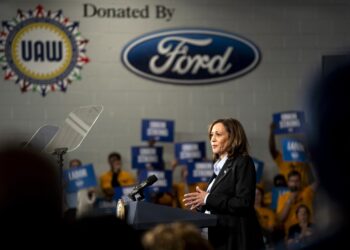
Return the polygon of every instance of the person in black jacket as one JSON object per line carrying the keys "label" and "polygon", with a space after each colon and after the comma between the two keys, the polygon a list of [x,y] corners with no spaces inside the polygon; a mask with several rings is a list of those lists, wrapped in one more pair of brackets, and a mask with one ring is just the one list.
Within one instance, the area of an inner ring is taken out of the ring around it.
{"label": "person in black jacket", "polygon": [[197,187],[196,192],[186,194],[184,199],[185,205],[192,209],[199,209],[203,212],[217,215],[218,219],[217,226],[208,228],[208,238],[210,242],[216,250],[230,249],[243,250],[262,249],[264,245],[263,242],[261,229],[258,222],[254,208],[256,181],[256,176],[255,167],[252,159],[248,153],[248,141],[244,129],[239,121],[231,118],[215,120],[209,127],[209,137],[213,153],[214,165],[214,172],[212,178],[210,179],[208,189],[205,191]]}

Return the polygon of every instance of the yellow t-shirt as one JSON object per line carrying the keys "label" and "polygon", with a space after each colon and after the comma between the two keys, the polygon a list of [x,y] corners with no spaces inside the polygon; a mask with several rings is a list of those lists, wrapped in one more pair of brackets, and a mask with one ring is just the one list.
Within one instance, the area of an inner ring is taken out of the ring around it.
{"label": "yellow t-shirt", "polygon": [[[129,172],[122,170],[121,170],[118,176],[118,182],[119,182],[121,186],[130,186],[135,184],[136,182],[134,177]],[[100,185],[102,190],[113,188],[112,185],[113,172],[112,171],[108,171],[101,175],[100,180]]]}
{"label": "yellow t-shirt", "polygon": [[305,163],[301,162],[288,162],[283,160],[282,154],[279,151],[277,156],[274,160],[276,164],[279,169],[279,173],[283,175],[285,178],[287,182],[288,180],[288,175],[290,171],[295,170],[299,172],[301,176],[301,183],[302,187],[306,187],[309,183],[309,174],[308,176],[309,170],[309,165]]}
{"label": "yellow t-shirt", "polygon": [[270,207],[272,203],[272,192],[269,192],[265,193],[263,198],[264,204],[265,206]]}
{"label": "yellow t-shirt", "polygon": [[276,227],[277,222],[276,215],[273,210],[265,207],[255,207],[255,209],[257,213],[259,222],[262,228],[271,231]]}
{"label": "yellow t-shirt", "polygon": [[[291,205],[288,215],[284,223],[284,226],[287,233],[288,231],[290,226],[294,224],[297,224],[298,222],[296,215],[296,210],[299,205],[303,204],[307,206],[310,210],[311,215],[311,219],[312,221],[313,213],[313,206],[314,190],[310,187],[312,186],[307,186],[309,187],[304,188],[297,196],[295,200]],[[277,210],[276,211],[278,216],[280,216],[283,210],[283,209],[287,202],[290,197],[291,193],[292,192],[288,191],[280,196],[278,200],[277,206]]]}

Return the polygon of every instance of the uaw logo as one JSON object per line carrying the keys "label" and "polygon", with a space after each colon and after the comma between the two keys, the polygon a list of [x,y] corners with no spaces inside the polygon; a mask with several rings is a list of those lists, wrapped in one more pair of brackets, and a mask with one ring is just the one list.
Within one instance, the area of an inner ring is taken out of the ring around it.
{"label": "uaw logo", "polygon": [[149,34],[138,38],[132,41],[123,49],[122,56],[122,61],[127,68],[134,73],[142,77],[156,81],[166,83],[187,85],[210,84],[229,80],[247,73],[256,67],[259,61],[260,55],[258,48],[252,43],[247,40],[232,34],[220,31],[203,29],[176,29]]}
{"label": "uaw logo", "polygon": [[38,91],[44,96],[50,91],[54,91],[59,90],[65,92],[68,86],[72,81],[81,79],[81,70],[84,64],[88,63],[89,59],[85,54],[85,48],[88,40],[83,38],[78,30],[79,26],[79,22],[71,21],[63,16],[62,9],[56,12],[46,11],[40,4],[36,9],[25,12],[18,10],[16,17],[11,20],[2,22],[3,29],[0,34],[0,62],[4,71],[4,76],[5,80],[13,80],[20,86],[22,93],[29,90]]}

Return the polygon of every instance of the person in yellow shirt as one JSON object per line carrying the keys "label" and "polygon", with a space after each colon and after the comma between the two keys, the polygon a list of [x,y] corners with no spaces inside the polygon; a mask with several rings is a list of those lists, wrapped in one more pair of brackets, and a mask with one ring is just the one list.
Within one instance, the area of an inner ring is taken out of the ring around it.
{"label": "person in yellow shirt", "polygon": [[266,206],[264,203],[264,190],[262,186],[262,185],[257,184],[256,188],[255,197],[255,202],[254,207],[257,214],[258,220],[263,232],[264,241],[267,248],[271,248],[273,244],[275,239],[275,235],[274,235],[277,228],[278,223],[276,215],[274,211]]}
{"label": "person in yellow shirt", "polygon": [[184,204],[183,198],[184,198],[185,193],[193,192],[197,191],[196,190],[197,185],[201,190],[206,190],[208,186],[208,182],[201,182],[193,183],[189,184],[187,181],[188,171],[187,166],[179,166],[177,161],[175,159],[172,163],[172,167],[174,170],[177,166],[181,167],[181,181],[179,182],[174,183],[173,186],[174,194],[176,198],[177,207],[185,209],[187,209],[187,208]]}
{"label": "person in yellow shirt", "polygon": [[272,232],[276,226],[277,224],[276,214],[273,211],[273,210],[265,206],[264,203],[263,196],[264,198],[264,191],[262,187],[257,185],[255,195],[255,202],[254,206],[256,211],[258,215],[259,222],[262,228],[270,232]]}
{"label": "person in yellow shirt", "polygon": [[116,152],[114,152],[110,154],[109,153],[108,160],[110,166],[110,170],[102,174],[100,178],[100,183],[101,189],[107,199],[111,200],[114,195],[115,191],[114,190],[115,187],[121,187],[135,185],[136,182],[134,176],[128,172],[124,170],[122,170],[122,158],[120,154]]}
{"label": "person in yellow shirt", "polygon": [[[274,176],[273,181],[273,188],[282,188],[287,187],[287,183],[285,178],[284,175],[280,174],[278,174]],[[265,206],[267,207],[271,207],[273,205],[272,202],[272,191],[269,191],[264,193],[263,201]],[[275,209],[273,208],[272,208],[273,210]]]}
{"label": "person in yellow shirt", "polygon": [[299,172],[301,176],[301,183],[302,187],[305,187],[310,184],[310,171],[311,173],[310,165],[304,162],[294,162],[284,161],[282,155],[282,153],[277,149],[275,139],[275,135],[274,131],[276,127],[276,126],[273,122],[270,126],[269,145],[269,147],[270,153],[278,168],[280,174],[284,175],[284,176],[287,181],[289,172],[295,170]]}
{"label": "person in yellow shirt", "polygon": [[314,193],[317,187],[317,182],[314,183],[304,188],[301,187],[301,174],[297,171],[291,171],[288,176],[287,185],[288,185],[289,191],[281,195],[278,200],[276,213],[279,219],[284,224],[285,232],[287,233],[291,225],[298,223],[296,215],[296,211],[299,205],[303,204],[309,208],[311,217],[312,219],[313,213],[313,205]]}

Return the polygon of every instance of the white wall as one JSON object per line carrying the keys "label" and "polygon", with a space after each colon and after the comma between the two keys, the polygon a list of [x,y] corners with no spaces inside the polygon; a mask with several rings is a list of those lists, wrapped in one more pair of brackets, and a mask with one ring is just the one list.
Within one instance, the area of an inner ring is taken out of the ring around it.
{"label": "white wall", "polygon": [[[267,175],[271,177],[276,170],[268,151],[268,134],[272,113],[287,110],[297,110],[303,108],[303,97],[311,75],[320,67],[321,55],[339,53],[349,50],[350,32],[350,6],[347,0],[282,1],[264,0],[215,0],[152,0],[138,1],[134,0],[118,1],[103,0],[97,1],[65,0],[59,1],[55,0],[31,1],[2,0],[0,4],[1,21],[12,19],[19,8],[25,11],[35,8],[40,2],[48,10],[63,9],[63,15],[79,22],[82,35],[88,39],[87,54],[91,60],[82,70],[82,80],[73,82],[65,93],[60,92],[50,93],[44,98],[38,93],[22,93],[13,81],[5,81],[1,76],[0,85],[0,139],[17,134],[27,139],[43,124],[61,124],[69,112],[78,106],[93,104],[102,104],[105,109],[81,147],[67,157],[79,157],[84,163],[93,162],[98,175],[107,169],[107,155],[112,151],[119,151],[124,157],[125,167],[130,168],[130,146],[144,144],[140,140],[140,126],[142,118],[155,118],[174,119],[176,123],[176,141],[207,140],[207,126],[212,120],[222,117],[234,117],[240,120],[246,129],[251,147],[251,154],[266,163]],[[261,61],[256,69],[244,76],[222,83],[204,86],[178,86],[153,82],[134,75],[123,66],[120,57],[121,50],[129,41],[145,33],[167,28],[184,28],[187,27],[214,28],[237,34],[254,42],[260,49],[262,56]],[[171,21],[156,19],[153,11],[149,19],[83,18],[83,3],[92,3],[100,7],[143,7],[148,4],[151,10],[158,4],[176,9]],[[173,158],[173,146],[165,144],[165,159],[168,164]]]}

